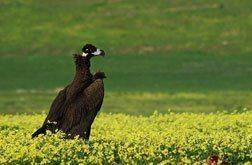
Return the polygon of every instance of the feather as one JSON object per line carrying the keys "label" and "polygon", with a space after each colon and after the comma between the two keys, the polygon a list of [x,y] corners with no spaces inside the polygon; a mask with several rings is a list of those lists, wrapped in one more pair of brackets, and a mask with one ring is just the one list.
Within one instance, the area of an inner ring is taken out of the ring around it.
{"label": "feather", "polygon": [[44,122],[41,128],[38,129],[31,137],[35,137],[41,134],[45,134],[47,130],[51,130],[54,134],[56,129],[60,130],[69,135],[68,138],[73,138],[78,135],[80,137],[85,139],[89,139],[92,124],[97,114],[100,109],[103,102],[104,94],[104,88],[103,79],[107,76],[102,72],[97,72],[94,76],[89,72],[90,64],[89,59],[80,55],[74,55],[76,68],[76,71],[74,79],[71,84],[67,85],[64,89],[59,92],[57,96],[54,100],[51,106],[49,113]]}

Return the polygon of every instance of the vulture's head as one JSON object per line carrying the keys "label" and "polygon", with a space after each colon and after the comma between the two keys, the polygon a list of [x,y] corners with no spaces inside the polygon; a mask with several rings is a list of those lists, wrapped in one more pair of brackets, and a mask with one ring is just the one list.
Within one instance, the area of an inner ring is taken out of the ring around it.
{"label": "vulture's head", "polygon": [[99,49],[98,48],[91,44],[87,44],[83,46],[82,51],[82,56],[92,58],[90,57],[99,56],[105,56],[105,52],[103,50]]}

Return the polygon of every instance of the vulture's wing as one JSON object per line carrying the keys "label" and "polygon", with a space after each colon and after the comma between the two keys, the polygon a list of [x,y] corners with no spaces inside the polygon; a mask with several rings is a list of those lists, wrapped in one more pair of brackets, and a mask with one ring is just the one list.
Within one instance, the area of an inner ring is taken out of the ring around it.
{"label": "vulture's wing", "polygon": [[66,87],[58,93],[57,97],[56,97],[51,105],[51,107],[49,113],[46,118],[43,124],[44,125],[32,134],[32,138],[36,137],[40,134],[45,134],[47,129],[48,130],[54,131],[56,129],[56,125],[53,123],[48,123],[48,121],[53,122],[58,122],[62,115],[64,110],[64,106],[66,98],[66,93],[68,86]]}
{"label": "vulture's wing", "polygon": [[67,86],[59,92],[55,99],[54,100],[51,105],[50,110],[45,120],[43,125],[45,125],[48,121],[53,122],[58,122],[59,119],[62,115],[65,108],[64,109],[64,104],[65,104],[67,88],[69,87],[69,85]]}
{"label": "vulture's wing", "polygon": [[102,105],[104,96],[104,87],[103,80],[101,79],[96,79],[89,87],[84,90],[85,105],[87,106],[87,112],[88,116],[87,121],[87,130],[85,136],[84,134],[85,139],[89,139],[90,134],[91,130],[91,126],[94,120]]}
{"label": "vulture's wing", "polygon": [[86,108],[88,114],[91,113],[95,112],[96,113],[99,111],[103,102],[104,94],[104,87],[103,80],[101,79],[96,79],[91,85],[84,90],[83,95],[84,101]]}
{"label": "vulture's wing", "polygon": [[74,127],[70,132],[73,138],[75,135],[79,135],[84,138],[87,139],[89,138],[91,129],[91,126],[97,114],[100,109],[103,102],[104,94],[104,87],[103,80],[101,79],[96,79],[92,84],[83,91],[83,100],[85,107],[84,112],[85,110],[85,120],[83,121],[79,124]]}

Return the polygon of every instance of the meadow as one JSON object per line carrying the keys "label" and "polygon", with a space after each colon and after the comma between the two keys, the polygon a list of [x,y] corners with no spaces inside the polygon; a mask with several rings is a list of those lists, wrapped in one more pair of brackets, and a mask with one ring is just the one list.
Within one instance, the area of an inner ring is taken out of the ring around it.
{"label": "meadow", "polygon": [[[171,1],[161,0],[157,1],[149,0],[142,1],[98,0],[89,1],[45,0],[41,2],[33,0],[0,0],[0,146],[0,164],[71,163],[108,163],[141,164],[150,163],[175,164],[180,162],[184,164],[203,163],[213,156],[217,155],[219,162],[227,162],[236,164],[251,163],[252,125],[252,117],[251,113],[252,103],[252,46],[252,4],[250,0],[237,1],[233,0],[228,1],[220,0],[185,1],[181,0]],[[92,71],[102,70],[106,73],[105,86],[105,98],[101,111],[94,123],[89,142],[75,139],[67,141],[62,139],[62,134],[42,136],[34,140],[30,140],[31,133],[41,125],[53,99],[59,90],[71,82],[74,74],[74,66],[71,54],[78,52],[85,43],[92,43],[105,50],[108,56],[102,58],[92,58]]]}
{"label": "meadow", "polygon": [[61,139],[65,136],[61,133],[53,135],[49,133],[45,136],[41,136],[35,139],[31,139],[31,135],[37,126],[43,122],[44,114],[40,115],[0,115],[0,164],[80,164],[145,164],[156,163],[165,164],[203,164],[209,162],[212,157],[220,163],[239,164],[251,164],[252,156],[252,113],[246,110],[242,113],[237,113],[227,114],[223,113],[213,114],[206,114],[180,113],[182,114],[170,113],[163,114],[155,113],[148,117],[127,115],[123,114],[108,114],[102,113],[97,119],[93,126],[91,138],[89,142],[77,139],[71,140]]}

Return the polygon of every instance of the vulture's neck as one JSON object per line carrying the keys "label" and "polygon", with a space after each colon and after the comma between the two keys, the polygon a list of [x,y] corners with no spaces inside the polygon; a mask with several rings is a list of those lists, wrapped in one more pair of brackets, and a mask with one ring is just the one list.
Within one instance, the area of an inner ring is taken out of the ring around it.
{"label": "vulture's neck", "polygon": [[90,76],[91,75],[90,68],[90,58],[83,58],[83,60],[81,62],[77,63],[76,64],[76,71],[75,78],[81,79],[84,80],[88,77],[86,76]]}

